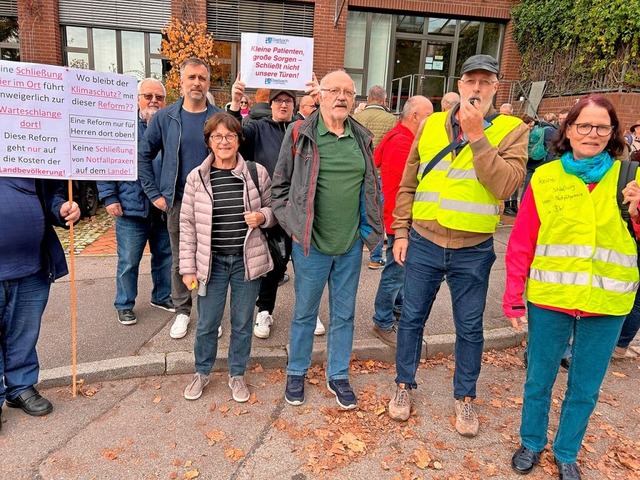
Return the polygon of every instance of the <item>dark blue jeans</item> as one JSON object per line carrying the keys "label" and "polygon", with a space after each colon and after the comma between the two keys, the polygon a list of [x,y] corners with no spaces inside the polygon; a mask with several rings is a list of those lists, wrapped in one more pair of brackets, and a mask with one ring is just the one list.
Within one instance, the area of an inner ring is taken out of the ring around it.
{"label": "dark blue jeans", "polygon": [[386,262],[382,272],[377,292],[375,299],[373,321],[381,328],[387,329],[392,327],[395,322],[394,311],[401,312],[402,310],[404,291],[404,267],[395,262],[392,250],[395,236],[387,234],[387,239]]}
{"label": "dark blue jeans", "polygon": [[561,358],[569,339],[573,334],[572,359],[568,374],[567,387],[560,415],[560,419],[553,447],[554,456],[563,463],[575,463],[591,414],[596,406],[600,387],[605,376],[614,347],[625,316],[598,316],[578,318],[568,314],[538,307],[528,302],[528,341],[527,350],[528,364],[524,393],[520,433],[523,446],[537,452],[543,451],[547,443],[548,419],[553,386],[559,369]]}
{"label": "dark blue jeans", "polygon": [[291,323],[287,375],[305,375],[310,365],[317,315],[324,288],[328,283],[330,316],[327,338],[327,361],[326,376],[328,380],[349,379],[349,366],[352,350],[356,297],[362,263],[363,243],[359,238],[349,251],[342,255],[334,256],[323,254],[310,245],[309,255],[305,256],[301,244],[293,242],[292,257],[294,266],[295,278],[294,284],[295,294],[294,316]]}
{"label": "dark blue jeans", "polygon": [[230,376],[240,376],[244,375],[251,349],[254,306],[260,287],[261,278],[246,282],[243,255],[213,255],[210,279],[206,286],[206,295],[197,297],[198,315],[198,321],[196,330],[194,351],[196,372],[205,375],[209,375],[216,359],[218,343],[218,329],[222,321],[229,285],[231,289],[230,300],[230,316],[231,330],[228,363]]}
{"label": "dark blue jeans", "polygon": [[138,281],[139,267],[147,240],[149,244],[151,253],[151,274],[153,287],[151,294],[151,301],[158,303],[168,302],[171,298],[171,273],[172,253],[166,221],[162,219],[162,212],[152,207],[152,213],[147,217],[126,216],[116,217],[116,235],[118,260],[116,282],[116,296],[114,305],[117,310],[130,309],[134,307],[138,291]]}
{"label": "dark blue jeans", "polygon": [[0,407],[5,399],[13,400],[24,391],[37,383],[39,371],[39,364],[36,349],[41,323],[41,318],[49,298],[50,283],[41,272],[17,279],[0,281]]}
{"label": "dark blue jeans", "polygon": [[415,376],[420,357],[424,328],[442,281],[446,279],[451,295],[456,336],[455,352],[454,393],[455,398],[470,397],[475,399],[477,379],[480,373],[483,348],[483,314],[485,309],[490,270],[496,258],[492,237],[476,246],[457,249],[443,248],[426,239],[411,228],[409,235],[409,244],[405,264],[404,304],[398,327],[396,362],[397,375],[395,383],[404,383],[416,388]]}

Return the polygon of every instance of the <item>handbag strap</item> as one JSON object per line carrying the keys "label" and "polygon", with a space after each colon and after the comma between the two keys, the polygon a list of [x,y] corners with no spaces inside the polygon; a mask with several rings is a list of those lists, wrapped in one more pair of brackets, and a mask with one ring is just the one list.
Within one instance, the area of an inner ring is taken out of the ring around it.
{"label": "handbag strap", "polygon": [[622,219],[624,220],[633,239],[637,239],[635,233],[627,206],[623,204],[623,200],[624,200],[622,191],[630,181],[634,180],[639,166],[637,162],[631,161],[622,161],[621,164],[618,178],[617,189],[617,203],[620,210]]}

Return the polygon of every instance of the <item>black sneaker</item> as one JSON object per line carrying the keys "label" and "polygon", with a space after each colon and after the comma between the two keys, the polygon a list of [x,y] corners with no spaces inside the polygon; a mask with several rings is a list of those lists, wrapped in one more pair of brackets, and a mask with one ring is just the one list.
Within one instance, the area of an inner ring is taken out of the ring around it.
{"label": "black sneaker", "polygon": [[171,300],[169,300],[165,302],[157,302],[151,301],[150,304],[155,307],[158,308],[162,309],[166,311],[174,313],[176,310],[175,311],[175,306]]}
{"label": "black sneaker", "polygon": [[281,286],[288,282],[290,279],[289,275],[285,273],[281,279],[279,280],[278,285],[279,286]]}
{"label": "black sneaker", "polygon": [[347,379],[341,379],[337,380],[329,380],[327,383],[328,390],[336,396],[336,401],[340,407],[347,410],[356,408],[357,404],[355,395]]}
{"label": "black sneaker", "polygon": [[287,403],[297,406],[303,404],[305,399],[304,396],[304,385],[305,377],[297,375],[287,375],[286,389],[285,394],[285,399]]}
{"label": "black sneaker", "polygon": [[132,325],[137,323],[137,319],[132,309],[125,309],[123,310],[118,310],[118,320],[120,324],[127,325]]}

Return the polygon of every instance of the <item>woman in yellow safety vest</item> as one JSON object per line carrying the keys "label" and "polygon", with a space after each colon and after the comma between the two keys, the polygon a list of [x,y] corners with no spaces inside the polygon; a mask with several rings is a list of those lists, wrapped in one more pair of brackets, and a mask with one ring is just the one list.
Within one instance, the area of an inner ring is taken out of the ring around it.
{"label": "woman in yellow safety vest", "polygon": [[[616,197],[620,161],[613,160],[624,152],[624,138],[613,105],[602,95],[589,95],[578,102],[571,110],[555,138],[554,146],[559,158],[537,169],[525,194],[509,240],[506,257],[507,279],[503,302],[504,313],[515,329],[526,323],[523,296],[526,287],[529,341],[527,348],[528,363],[520,428],[521,446],[512,457],[512,468],[522,474],[529,473],[547,444],[547,431],[552,389],[567,341],[573,336],[572,351],[573,358],[569,369],[567,386],[553,448],[560,479],[573,480],[582,478],[575,461],[624,319],[631,309],[638,286],[637,246],[621,216]],[[633,180],[622,191],[637,235],[640,231],[638,205],[640,198],[640,186]]]}

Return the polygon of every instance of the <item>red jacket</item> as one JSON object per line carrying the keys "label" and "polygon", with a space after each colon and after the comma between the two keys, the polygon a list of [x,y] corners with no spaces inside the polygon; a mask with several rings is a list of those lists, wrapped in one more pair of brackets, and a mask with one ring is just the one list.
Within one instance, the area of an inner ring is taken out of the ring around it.
{"label": "red jacket", "polygon": [[382,190],[384,198],[383,211],[385,229],[388,234],[393,234],[394,232],[391,227],[393,220],[393,214],[396,204],[396,198],[408,155],[415,136],[409,129],[398,122],[395,127],[388,132],[383,138],[374,152],[374,159],[376,167],[380,169],[380,173],[382,182]]}

